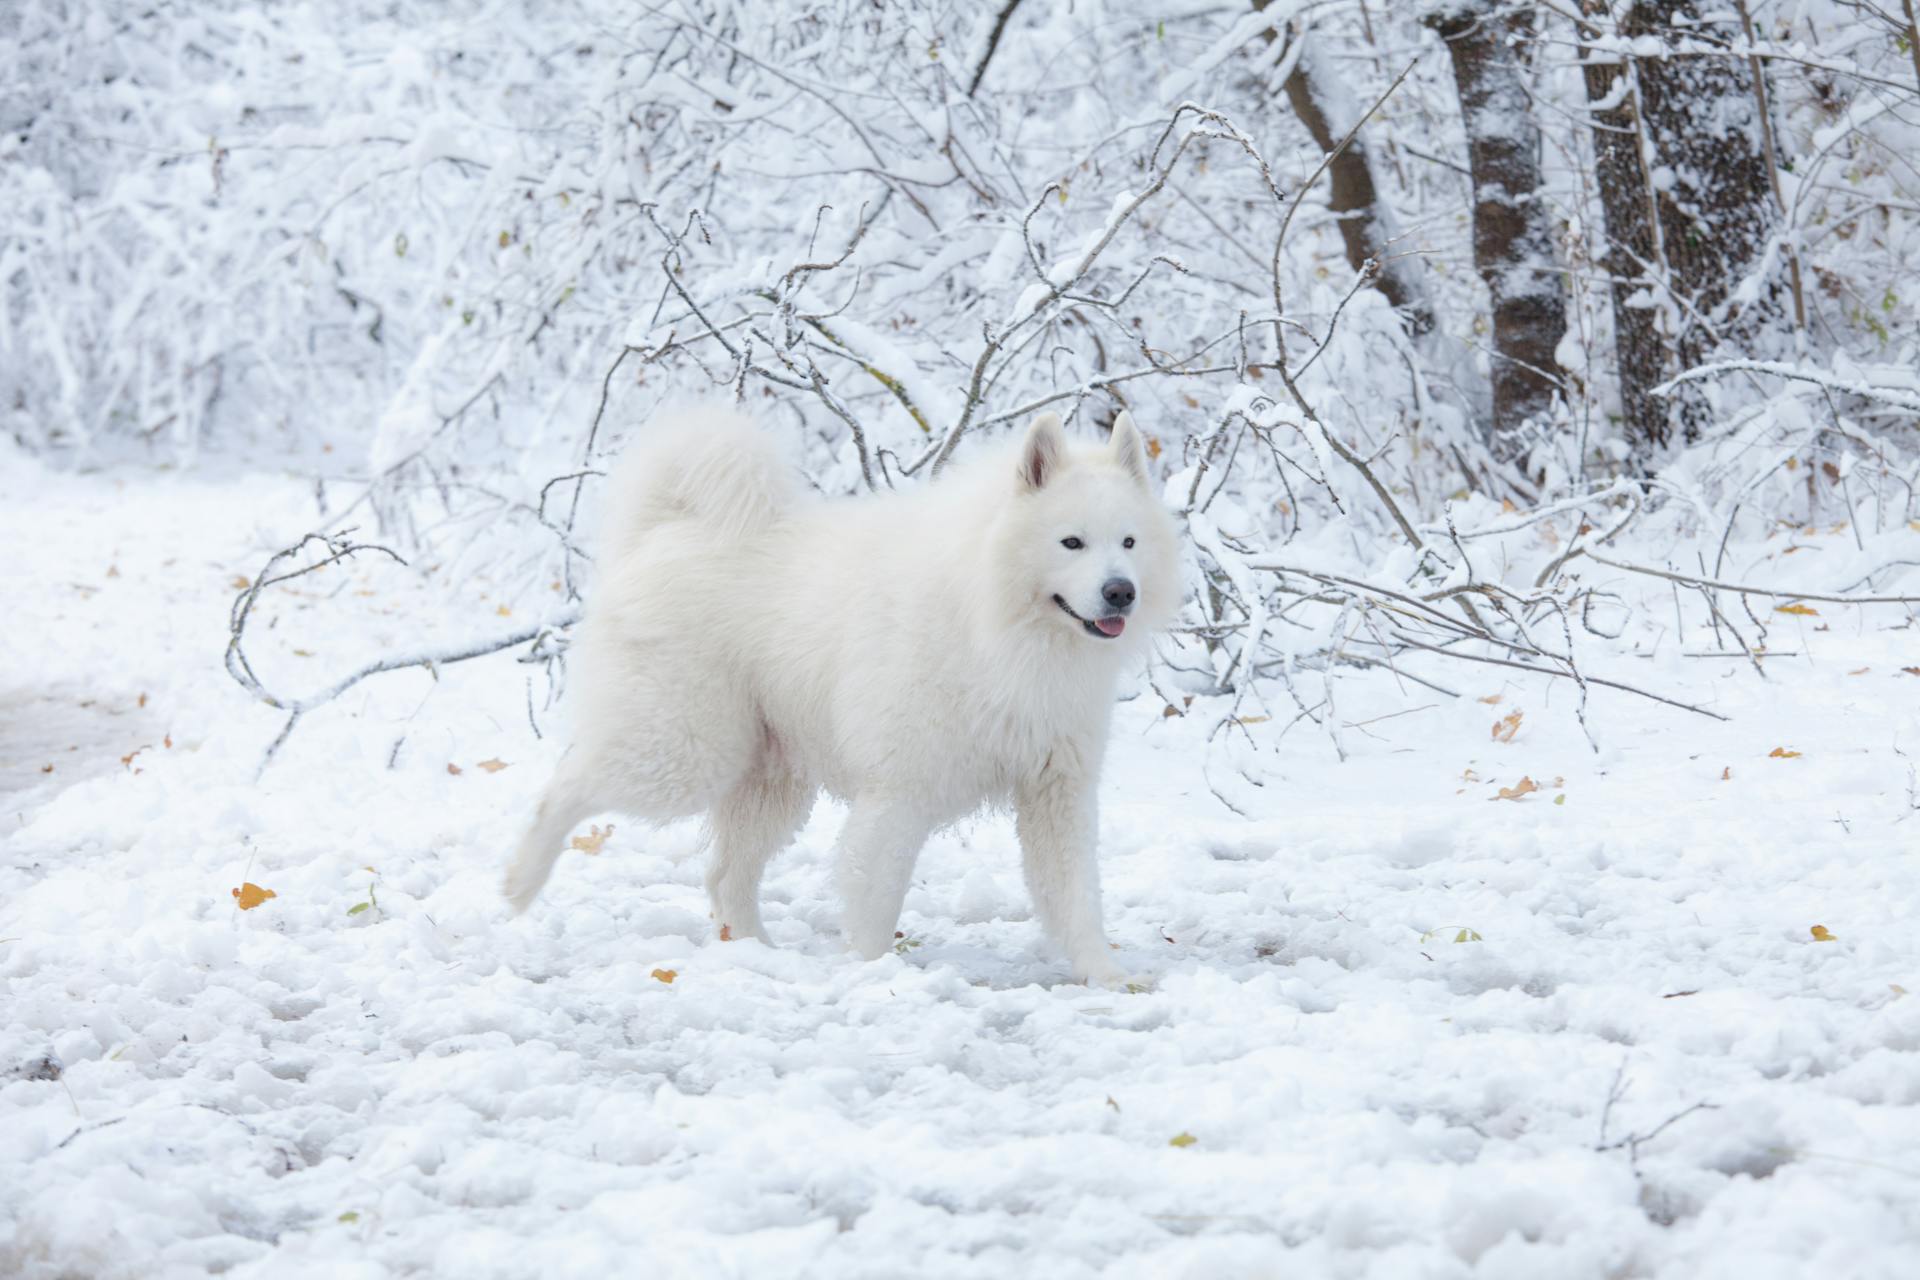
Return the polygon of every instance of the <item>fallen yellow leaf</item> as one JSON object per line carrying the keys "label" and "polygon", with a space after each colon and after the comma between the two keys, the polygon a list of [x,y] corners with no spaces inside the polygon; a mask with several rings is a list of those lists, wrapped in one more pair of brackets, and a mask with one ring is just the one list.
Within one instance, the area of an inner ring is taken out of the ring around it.
{"label": "fallen yellow leaf", "polygon": [[677,976],[677,971],[672,969],[656,968],[651,971],[651,977],[665,984],[671,984]]}
{"label": "fallen yellow leaf", "polygon": [[1810,931],[1813,940],[1820,942],[1827,942],[1837,940],[1835,935],[1830,932],[1825,925],[1814,924]]}
{"label": "fallen yellow leaf", "polygon": [[277,897],[276,892],[246,881],[241,887],[231,890],[240,910],[250,910],[261,905],[264,901]]}
{"label": "fallen yellow leaf", "polygon": [[1798,758],[1803,754],[1799,752],[1788,750],[1782,747],[1777,747],[1769,752],[1769,758],[1780,758],[1784,759],[1793,758]]}
{"label": "fallen yellow leaf", "polygon": [[508,767],[509,763],[495,758],[479,762],[477,767],[489,773],[496,773]]}
{"label": "fallen yellow leaf", "polygon": [[1163,451],[1163,447],[1160,441],[1155,437],[1149,436],[1146,440],[1146,451],[1150,459],[1157,459]]}
{"label": "fallen yellow leaf", "polygon": [[511,610],[507,605],[503,604],[497,607],[496,614],[503,617],[511,616]]}
{"label": "fallen yellow leaf", "polygon": [[1185,1148],[1196,1144],[1198,1140],[1191,1134],[1183,1131],[1169,1140],[1169,1145],[1176,1148]]}
{"label": "fallen yellow leaf", "polygon": [[582,836],[573,836],[570,842],[570,847],[590,855],[598,855],[614,829],[612,823],[603,829],[598,826],[590,826],[589,834]]}
{"label": "fallen yellow leaf", "polygon": [[1498,693],[1491,695],[1479,698],[1478,701],[1484,704],[1491,705],[1496,705],[1502,702],[1504,695]]}
{"label": "fallen yellow leaf", "polygon": [[1798,603],[1776,606],[1775,612],[1799,616],[1819,616],[1817,610],[1804,604]]}

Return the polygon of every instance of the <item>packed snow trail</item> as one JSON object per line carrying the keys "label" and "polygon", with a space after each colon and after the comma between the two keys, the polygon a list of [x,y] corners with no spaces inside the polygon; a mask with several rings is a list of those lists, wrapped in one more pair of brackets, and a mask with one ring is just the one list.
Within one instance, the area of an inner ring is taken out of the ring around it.
{"label": "packed snow trail", "polygon": [[[308,717],[258,784],[253,770],[279,723],[219,670],[233,580],[312,521],[309,491],[292,481],[54,474],[14,456],[0,470],[0,579],[8,605],[0,702],[0,1273],[12,1276],[944,1276],[1907,1277],[1920,1250],[1920,875],[1920,820],[1908,765],[1920,752],[1920,691],[1911,632],[1836,611],[1760,684],[1741,660],[1648,661],[1644,680],[1714,701],[1728,725],[1596,692],[1597,757],[1573,721],[1569,691],[1489,674],[1453,702],[1379,673],[1340,686],[1345,765],[1311,725],[1259,727],[1258,786],[1234,777],[1217,699],[1168,710],[1149,692],[1121,707],[1102,796],[1107,921],[1141,992],[1077,987],[1030,919],[1009,822],[986,817],[931,843],[908,900],[899,954],[862,964],[842,951],[827,867],[839,813],[825,804],[768,874],[767,923],[779,949],[711,941],[694,826],[614,829],[597,855],[569,854],[530,915],[509,920],[497,874],[558,745],[529,733],[522,670],[504,659],[380,678]],[[260,657],[305,686],[427,626],[470,635],[512,603],[464,581],[425,623],[419,579],[356,563],[258,637]],[[243,912],[231,892],[247,881],[277,895]],[[1489,726],[1522,711],[1510,743]]]}

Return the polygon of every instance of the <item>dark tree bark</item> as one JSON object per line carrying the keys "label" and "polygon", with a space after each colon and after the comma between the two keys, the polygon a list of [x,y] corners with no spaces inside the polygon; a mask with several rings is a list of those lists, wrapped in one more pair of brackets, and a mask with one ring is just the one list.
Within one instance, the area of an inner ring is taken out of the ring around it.
{"label": "dark tree bark", "polygon": [[[1610,281],[1617,364],[1624,422],[1629,439],[1648,447],[1664,445],[1671,434],[1666,404],[1650,391],[1665,378],[1669,353],[1658,329],[1651,272],[1658,260],[1649,182],[1640,151],[1640,131],[1629,67],[1621,61],[1603,61],[1589,53],[1582,64],[1594,138],[1595,172],[1607,246],[1599,262]],[[1582,11],[1591,21],[1580,24],[1581,39],[1592,42],[1608,32],[1596,24],[1608,17],[1608,0],[1582,0]]]}
{"label": "dark tree bark", "polygon": [[[1586,57],[1584,70],[1595,136],[1596,167],[1609,247],[1604,263],[1611,275],[1623,404],[1630,437],[1649,447],[1696,439],[1710,412],[1697,384],[1687,384],[1663,405],[1649,391],[1667,376],[1703,362],[1724,342],[1750,351],[1781,323],[1776,280],[1761,281],[1750,298],[1737,299],[1734,291],[1756,270],[1779,218],[1750,61],[1707,49],[1687,50],[1685,42],[1723,47],[1741,36],[1734,11],[1715,10],[1706,20],[1699,0],[1582,0],[1582,36],[1654,37],[1664,49],[1659,56],[1633,56],[1631,68]],[[1641,159],[1643,144],[1654,165],[1650,173]]]}
{"label": "dark tree bark", "polygon": [[[1345,258],[1357,273],[1370,259],[1379,266],[1374,285],[1407,319],[1409,328],[1416,336],[1432,330],[1432,310],[1419,281],[1416,266],[1410,259],[1390,256],[1386,215],[1379,201],[1367,150],[1358,136],[1328,165],[1329,203],[1343,240]],[[1350,124],[1329,119],[1326,94],[1317,87],[1313,51],[1311,44],[1304,46],[1283,87],[1291,108],[1322,152],[1334,152]],[[1252,0],[1255,11],[1265,11],[1271,0]],[[1279,38],[1279,33],[1270,29],[1265,34],[1269,41]],[[1306,35],[1295,33],[1292,39],[1307,40]]]}
{"label": "dark tree bark", "polygon": [[[1704,363],[1723,340],[1749,351],[1781,320],[1775,280],[1763,282],[1759,294],[1743,306],[1729,296],[1757,267],[1778,221],[1750,61],[1713,52],[1639,59],[1637,67],[1643,122],[1656,165],[1652,190],[1661,247],[1670,289],[1682,303],[1675,312],[1674,352],[1680,370]],[[1721,5],[1703,5],[1697,0],[1635,0],[1627,10],[1621,32],[1630,37],[1651,34],[1670,46],[1684,39],[1728,44],[1743,38],[1738,18]],[[1693,383],[1674,398],[1681,432],[1691,442],[1705,423],[1708,409]],[[1702,20],[1705,10],[1718,10],[1710,20]]]}
{"label": "dark tree bark", "polygon": [[1524,453],[1528,423],[1549,417],[1559,385],[1555,356],[1566,329],[1565,288],[1556,260],[1550,210],[1539,198],[1541,140],[1524,78],[1534,50],[1532,9],[1488,0],[1459,0],[1427,14],[1426,21],[1448,45],[1467,139],[1474,197],[1473,242],[1475,266],[1490,292],[1493,344],[1491,367],[1492,419],[1488,442],[1497,461],[1510,464]]}

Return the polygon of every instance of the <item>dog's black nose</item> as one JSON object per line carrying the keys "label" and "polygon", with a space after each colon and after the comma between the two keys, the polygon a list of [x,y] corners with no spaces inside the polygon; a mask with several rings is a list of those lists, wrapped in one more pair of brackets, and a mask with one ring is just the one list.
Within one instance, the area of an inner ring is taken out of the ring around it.
{"label": "dog's black nose", "polygon": [[1132,581],[1116,578],[1107,581],[1102,588],[1102,596],[1108,606],[1118,611],[1123,611],[1131,607],[1136,597],[1136,590]]}

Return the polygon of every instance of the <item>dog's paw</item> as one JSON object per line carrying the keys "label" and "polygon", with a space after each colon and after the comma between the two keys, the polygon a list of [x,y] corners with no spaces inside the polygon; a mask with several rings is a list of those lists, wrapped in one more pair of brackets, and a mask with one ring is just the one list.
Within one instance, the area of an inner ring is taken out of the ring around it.
{"label": "dog's paw", "polygon": [[1115,991],[1127,990],[1134,985],[1126,971],[1104,954],[1074,963],[1073,968],[1075,978],[1090,987],[1097,987]]}
{"label": "dog's paw", "polygon": [[502,880],[501,890],[513,914],[517,916],[525,912],[539,893],[546,879],[545,874],[531,875],[523,862],[517,862],[508,868]]}

